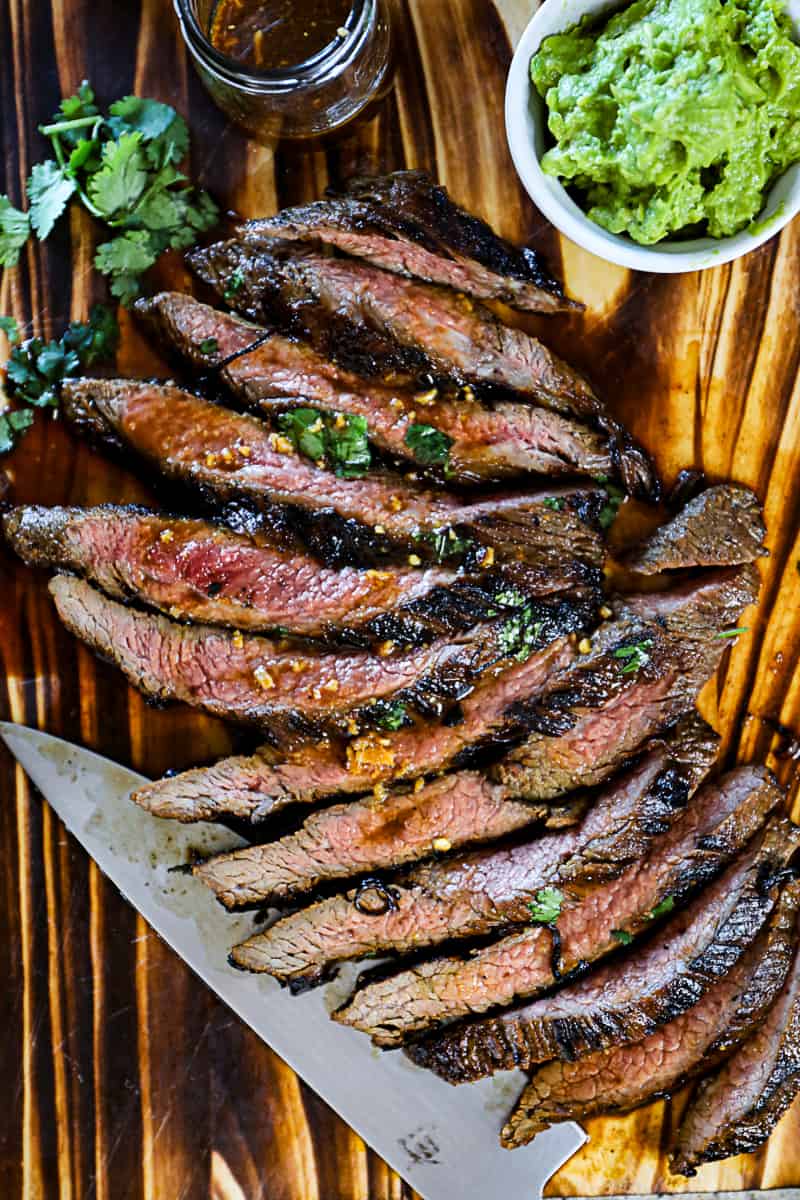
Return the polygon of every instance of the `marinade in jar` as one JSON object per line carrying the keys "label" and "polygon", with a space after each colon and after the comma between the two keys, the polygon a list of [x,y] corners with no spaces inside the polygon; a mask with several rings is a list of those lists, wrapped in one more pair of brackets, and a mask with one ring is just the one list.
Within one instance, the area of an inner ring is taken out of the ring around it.
{"label": "marinade in jar", "polygon": [[214,10],[209,31],[210,40],[218,51],[249,68],[259,70],[280,70],[306,61],[346,35],[345,23],[352,9],[352,0],[218,0]]}

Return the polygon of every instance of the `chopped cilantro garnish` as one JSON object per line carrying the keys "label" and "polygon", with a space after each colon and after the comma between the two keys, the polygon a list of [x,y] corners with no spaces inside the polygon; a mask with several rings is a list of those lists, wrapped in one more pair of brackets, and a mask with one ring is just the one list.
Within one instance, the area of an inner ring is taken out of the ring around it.
{"label": "chopped cilantro garnish", "polygon": [[520,662],[526,661],[535,650],[543,627],[542,620],[533,621],[533,607],[528,604],[506,617],[499,631],[498,638],[500,648],[505,657],[513,657]]}
{"label": "chopped cilantro garnish", "polygon": [[650,660],[648,649],[652,644],[651,639],[645,639],[640,642],[621,646],[612,652],[612,656],[621,662],[620,670],[622,674],[634,673],[646,665]]}
{"label": "chopped cilantro garnish", "polygon": [[406,723],[407,717],[407,713],[405,705],[399,702],[394,702],[386,707],[374,723],[379,727],[389,731],[397,731]]}
{"label": "chopped cilantro garnish", "polygon": [[451,527],[444,527],[421,535],[415,540],[426,541],[432,546],[436,560],[440,563],[452,558],[462,557],[473,544],[471,539],[462,537]]}
{"label": "chopped cilantro garnish", "polygon": [[532,922],[538,924],[552,924],[559,918],[562,909],[564,898],[563,893],[554,887],[544,887],[537,892],[534,900],[528,904]]}
{"label": "chopped cilantro garnish", "polygon": [[542,502],[543,507],[547,508],[554,511],[561,511],[564,506],[564,499],[557,497],[551,496],[543,499]]}
{"label": "chopped cilantro garnish", "polygon": [[622,945],[625,946],[630,945],[633,941],[633,935],[627,931],[622,929],[613,929],[611,932],[611,936]]}
{"label": "chopped cilantro garnish", "polygon": [[719,639],[728,639],[733,638],[749,631],[749,627],[739,627],[721,631],[716,633],[715,637]]}
{"label": "chopped cilantro garnish", "polygon": [[656,920],[663,916],[667,915],[673,911],[675,907],[675,896],[669,895],[652,909],[648,916],[647,920]]}
{"label": "chopped cilantro garnish", "polygon": [[200,352],[204,355],[209,355],[216,354],[218,350],[218,340],[212,336],[201,341],[199,345]]}
{"label": "chopped cilantro garnish", "polygon": [[598,476],[597,481],[603,484],[606,495],[606,500],[598,516],[599,525],[604,529],[610,528],[616,518],[619,508],[627,493],[616,485],[608,481],[607,476]]}
{"label": "chopped cilantro garnish", "polygon": [[428,424],[416,423],[409,426],[404,439],[406,446],[413,452],[416,459],[421,463],[427,465],[437,465],[446,463],[448,459],[450,448],[454,442],[452,438]]}
{"label": "chopped cilantro garnish", "polygon": [[97,107],[93,90],[85,81],[74,95],[64,99],[52,121],[39,129],[49,140],[54,157],[34,165],[27,185],[28,213],[15,209],[6,196],[0,196],[0,266],[14,266],[31,232],[41,241],[48,237],[73,197],[117,235],[98,247],[94,263],[99,270],[110,277],[112,294],[128,305],[140,293],[140,276],[169,247],[187,247],[217,221],[218,209],[207,194],[192,187],[175,165],[186,155],[189,141],[186,123],[169,105],[129,95],[111,105],[107,116]]}
{"label": "chopped cilantro garnish", "polygon": [[299,452],[316,461],[324,460],[340,477],[353,478],[363,475],[370,466],[371,454],[367,436],[367,422],[363,416],[339,414],[325,414],[314,408],[299,408],[283,414],[278,419],[279,427]]}
{"label": "chopped cilantro garnish", "polygon": [[13,346],[6,368],[6,389],[9,397],[19,407],[0,416],[0,454],[10,451],[19,436],[32,424],[34,415],[30,408],[58,407],[60,386],[64,378],[75,375],[83,367],[112,358],[118,345],[119,331],[113,313],[102,305],[92,307],[88,322],[74,322],[69,325],[60,339],[44,343],[40,338],[32,338],[19,345],[13,343],[19,340],[19,332],[11,318],[0,318],[0,323]]}
{"label": "chopped cilantro garnish", "polygon": [[223,299],[227,302],[231,301],[241,289],[245,281],[243,273],[237,269],[231,275],[225,287],[223,294]]}

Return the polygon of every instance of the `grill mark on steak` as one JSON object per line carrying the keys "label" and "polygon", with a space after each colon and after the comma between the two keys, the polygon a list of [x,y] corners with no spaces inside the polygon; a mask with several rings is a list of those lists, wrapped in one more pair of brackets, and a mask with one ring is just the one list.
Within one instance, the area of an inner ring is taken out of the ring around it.
{"label": "grill mark on steak", "polygon": [[364,917],[352,906],[352,893],[332,897],[286,918],[233,951],[238,963],[255,970],[265,970],[285,982],[315,982],[333,962],[386,952],[403,953],[454,938],[484,937],[496,929],[530,921],[529,904],[542,886],[559,883],[561,866],[578,888],[585,845],[593,872],[597,869],[598,846],[610,876],[623,868],[630,853],[636,855],[655,835],[662,821],[674,821],[677,809],[662,805],[650,791],[664,767],[683,768],[687,795],[697,785],[716,754],[717,739],[700,726],[687,733],[687,763],[680,762],[682,739],[674,738],[674,747],[659,744],[640,766],[614,782],[590,810],[578,828],[526,841],[508,848],[492,848],[416,868],[393,880],[398,896],[397,908],[377,921]]}
{"label": "grill mark on steak", "polygon": [[[594,1051],[640,1040],[696,1003],[717,978],[729,971],[760,931],[773,909],[779,888],[773,872],[787,863],[798,844],[800,831],[784,818],[773,818],[760,839],[655,935],[629,953],[621,953],[586,977],[552,995],[486,1020],[448,1030],[430,1043],[423,1041],[409,1050],[417,1064],[427,1066],[452,1083],[467,1082],[497,1071],[521,1068],[526,1070],[553,1059],[572,1061]],[[763,882],[764,872],[774,876],[766,888]]]}
{"label": "grill mark on steak", "polygon": [[640,1042],[591,1054],[575,1063],[553,1062],[536,1071],[502,1131],[501,1141],[508,1149],[525,1144],[538,1132],[556,1122],[601,1113],[630,1111],[655,1097],[668,1095],[711,1065],[750,1034],[764,1018],[784,982],[796,937],[795,925],[798,897],[789,887],[782,893],[774,918],[735,967],[711,987],[696,1005]]}
{"label": "grill mark on steak", "polygon": [[642,543],[632,548],[623,560],[627,568],[640,574],[649,575],[690,567],[735,565],[754,561],[767,553],[763,545],[766,532],[759,500],[749,488],[723,483],[709,488],[693,499],[668,523],[660,527]]}
{"label": "grill mark on steak", "polygon": [[[600,434],[555,412],[511,402],[499,402],[490,408],[464,396],[447,396],[419,404],[413,391],[376,382],[369,384],[324,358],[308,346],[264,329],[229,313],[222,313],[186,295],[172,292],[136,302],[136,312],[164,343],[196,371],[213,373],[243,405],[269,415],[305,404],[333,413],[341,412],[366,417],[371,442],[400,459],[416,459],[406,440],[411,425],[420,422],[438,429],[451,439],[447,467],[447,480],[465,483],[499,480],[530,473],[558,476],[575,473],[596,476],[614,472],[608,444]],[[210,355],[200,348],[212,337],[217,347]]]}
{"label": "grill mark on steak", "polygon": [[488,670],[461,704],[462,719],[457,725],[415,724],[385,736],[389,746],[376,745],[374,736],[356,740],[346,749],[340,744],[326,744],[297,750],[284,761],[278,762],[271,747],[261,747],[254,755],[229,757],[210,767],[198,768],[149,784],[134,793],[134,800],[153,814],[187,822],[231,815],[257,822],[291,804],[308,804],[339,794],[357,794],[369,791],[378,782],[416,778],[445,768],[476,745],[499,736],[505,724],[505,710],[514,698],[531,694],[543,686],[550,674],[562,667],[578,653],[566,635],[590,627],[595,607],[586,601],[563,599],[552,604],[553,641],[526,661],[514,664],[503,672]]}
{"label": "grill mark on steak", "polygon": [[537,312],[553,312],[583,307],[564,297],[562,289],[532,249],[516,246],[497,235],[487,223],[456,206],[443,186],[434,182],[425,171],[400,171],[382,177],[357,180],[349,188],[347,194],[285,210],[273,217],[247,222],[240,232],[246,240],[259,242],[269,238],[317,240],[386,269],[436,283],[445,284],[479,298],[500,300],[520,309]]}
{"label": "grill mark on steak", "polygon": [[203,626],[180,626],[158,615],[135,610],[107,598],[85,581],[58,575],[49,586],[64,625],[94,650],[120,668],[130,683],[151,699],[161,702],[179,700],[218,716],[266,729],[274,740],[313,736],[322,731],[345,732],[352,717],[380,722],[387,701],[400,702],[434,714],[469,691],[481,669],[494,667],[503,656],[499,648],[504,623],[478,628],[472,636],[434,644],[421,650],[385,657],[356,652],[327,653],[316,648],[282,649],[274,640]]}
{"label": "grill mark on steak", "polygon": [[441,632],[463,629],[487,616],[493,597],[476,583],[473,587],[474,604],[463,603],[468,617],[459,621],[455,603],[438,602],[435,592],[457,582],[457,572],[441,566],[418,570],[393,566],[379,572],[345,567],[338,572],[324,567],[308,556],[199,519],[168,517],[139,508],[104,505],[92,508],[23,506],[12,510],[2,518],[3,531],[12,548],[30,565],[56,567],[82,574],[115,599],[134,598],[175,618],[232,626],[246,631],[261,632],[280,627],[303,636],[357,635],[364,640],[420,640],[426,607],[432,604],[436,626]]}
{"label": "grill mark on steak", "polygon": [[[519,702],[510,709],[509,720],[535,732],[495,768],[494,776],[500,781],[542,799],[582,786],[593,786],[606,777],[648,736],[691,707],[700,688],[715,670],[730,639],[715,636],[737,621],[743,609],[757,598],[758,576],[750,566],[712,573],[667,592],[625,597],[615,603],[618,620],[603,627],[592,637],[592,651],[568,664],[535,699]],[[646,660],[632,671],[631,647],[642,647]],[[609,748],[609,725],[619,730]]]}
{"label": "grill mark on steak", "polygon": [[217,856],[195,867],[194,872],[227,908],[263,903],[284,903],[332,880],[348,878],[409,863],[473,843],[489,842],[538,823],[551,830],[576,824],[585,810],[585,801],[576,800],[563,806],[531,803],[509,798],[507,791],[476,772],[461,772],[429,782],[421,791],[396,791],[379,800],[372,797],[326,808],[307,819],[298,831],[272,842]]}
{"label": "grill mark on steak", "polygon": [[[674,1144],[670,1163],[672,1171],[691,1178],[703,1164],[756,1150],[765,1142],[800,1089],[800,950],[796,947],[790,973],[783,991],[779,994],[762,1027],[712,1076],[702,1081],[684,1116]],[[800,883],[791,885],[796,893],[800,891]]]}
{"label": "grill mark on steak", "polygon": [[502,324],[487,308],[442,289],[416,283],[349,260],[333,259],[310,253],[290,257],[278,247],[263,249],[236,242],[224,242],[190,253],[187,262],[201,278],[223,296],[232,271],[242,282],[231,302],[236,309],[252,319],[276,324],[283,330],[309,340],[318,353],[361,375],[382,377],[396,369],[414,378],[423,375],[509,391],[596,427],[609,437],[612,460],[629,492],[649,499],[661,490],[648,456],[609,414],[586,380],[526,332]]}
{"label": "grill mark on steak", "polygon": [[[479,540],[495,547],[521,551],[540,568],[551,565],[558,572],[558,558],[577,564],[571,575],[578,581],[602,562],[602,545],[596,529],[586,524],[602,494],[599,489],[579,488],[537,493],[491,495],[471,502],[443,492],[437,493],[381,473],[358,479],[342,479],[293,452],[285,453],[274,445],[267,427],[258,419],[231,411],[168,384],[131,380],[81,380],[68,380],[62,391],[63,410],[75,427],[127,447],[165,474],[226,502],[247,498],[257,504],[290,504],[323,518],[332,513],[375,537],[375,525],[382,526],[388,538],[413,547],[422,556],[431,551],[418,537],[445,528],[462,527]],[[563,499],[559,512],[542,503],[554,493]]]}
{"label": "grill mark on steak", "polygon": [[613,879],[587,887],[564,886],[564,902],[557,924],[561,949],[560,974],[553,972],[551,931],[541,926],[523,929],[465,957],[433,959],[382,980],[358,988],[338,1019],[370,1034],[379,1045],[394,1045],[446,1020],[486,1012],[541,993],[563,978],[619,948],[613,931],[623,929],[634,937],[650,926],[653,912],[668,896],[677,904],[716,875],[740,850],[782,800],[781,792],[765,770],[743,769],[725,778],[721,785],[703,787],[690,806],[675,817],[668,831],[653,843],[649,853]]}

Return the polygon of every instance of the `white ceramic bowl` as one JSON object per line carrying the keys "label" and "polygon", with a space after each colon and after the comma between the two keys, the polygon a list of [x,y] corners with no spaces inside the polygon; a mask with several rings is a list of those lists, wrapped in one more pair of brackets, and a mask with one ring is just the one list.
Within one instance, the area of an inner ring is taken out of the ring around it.
{"label": "white ceramic bowl", "polygon": [[[794,165],[781,176],[768,193],[765,207],[753,223],[755,227],[723,239],[703,238],[680,242],[665,240],[652,246],[641,246],[626,235],[613,235],[588,218],[557,179],[542,172],[539,160],[546,148],[546,106],[528,76],[530,59],[546,37],[574,26],[583,16],[619,8],[619,0],[544,0],[522,35],[512,61],[506,86],[505,115],[508,141],[515,167],[525,188],[539,210],[568,238],[604,259],[629,268],[662,273],[678,273],[720,265],[751,251],[774,235],[800,211],[800,165]],[[800,0],[789,0],[788,6],[796,32],[800,33]]]}

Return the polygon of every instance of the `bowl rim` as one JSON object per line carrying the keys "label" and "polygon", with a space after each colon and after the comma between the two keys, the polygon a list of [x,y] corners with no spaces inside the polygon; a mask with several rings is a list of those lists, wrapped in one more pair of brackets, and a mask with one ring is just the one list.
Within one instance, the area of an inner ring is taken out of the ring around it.
{"label": "bowl rim", "polygon": [[[574,25],[583,16],[620,8],[619,0],[544,0],[521,34],[508,72],[505,95],[505,120],[507,141],[515,169],[527,193],[544,216],[570,240],[606,260],[623,267],[659,273],[677,273],[723,265],[759,247],[786,226],[800,210],[800,164],[791,165],[771,187],[762,210],[747,228],[724,239],[703,238],[680,242],[667,239],[651,246],[641,245],[626,236],[612,234],[588,218],[558,180],[542,172],[536,143],[537,133],[544,130],[544,102],[536,94],[529,76],[529,60],[546,36]],[[800,23],[799,3],[790,1],[789,9],[797,29]]]}

